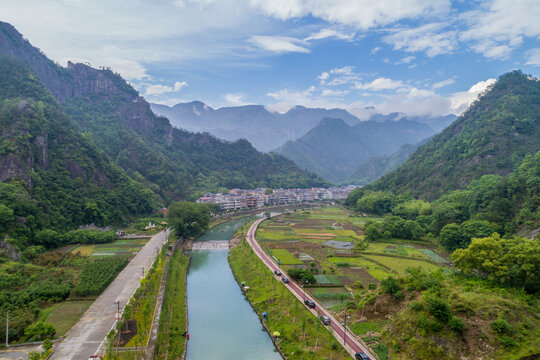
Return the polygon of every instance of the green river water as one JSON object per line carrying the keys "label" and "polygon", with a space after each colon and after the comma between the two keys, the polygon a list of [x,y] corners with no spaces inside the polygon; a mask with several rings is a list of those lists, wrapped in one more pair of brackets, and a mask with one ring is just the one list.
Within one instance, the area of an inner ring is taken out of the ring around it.
{"label": "green river water", "polygon": [[[228,250],[195,250],[190,252],[191,260],[187,275],[188,317],[190,338],[187,348],[187,360],[249,360],[253,359],[262,360],[278,360],[283,358],[275,349],[269,336],[262,326],[257,315],[245,298],[233,276],[227,260]],[[245,223],[248,219],[240,219],[216,226],[197,240],[230,240],[236,229]]]}

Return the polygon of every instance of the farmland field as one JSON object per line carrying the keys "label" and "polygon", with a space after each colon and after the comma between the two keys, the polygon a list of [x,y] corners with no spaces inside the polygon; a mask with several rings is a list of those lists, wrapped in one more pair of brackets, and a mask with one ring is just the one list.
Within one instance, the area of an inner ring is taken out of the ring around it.
{"label": "farmland field", "polygon": [[85,256],[110,256],[117,255],[130,257],[137,252],[147,243],[148,239],[142,238],[137,239],[119,239],[111,243],[88,245],[80,245],[73,248],[70,251],[73,255],[78,253]]}
{"label": "farmland field", "polygon": [[284,249],[272,249],[271,251],[273,256],[274,256],[279,260],[280,264],[290,265],[299,264],[303,264],[303,262],[297,258],[296,258],[288,251]]}
{"label": "farmland field", "polygon": [[427,271],[431,271],[439,269],[439,267],[431,263],[424,261],[394,257],[387,256],[369,255],[364,255],[365,258],[372,260],[389,268],[399,274],[405,274],[407,268],[412,267],[419,267]]}

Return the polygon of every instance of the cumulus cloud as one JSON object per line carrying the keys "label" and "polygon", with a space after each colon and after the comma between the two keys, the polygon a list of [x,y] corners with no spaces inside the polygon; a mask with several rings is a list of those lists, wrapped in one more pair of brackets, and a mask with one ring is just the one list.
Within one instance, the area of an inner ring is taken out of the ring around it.
{"label": "cumulus cloud", "polygon": [[450,8],[450,1],[446,0],[383,0],[379,1],[363,0],[275,0],[271,1],[265,0],[251,0],[252,5],[259,8],[266,14],[281,20],[286,20],[304,17],[309,15],[329,22],[353,26],[364,30],[378,26],[390,24],[402,19],[446,13]]}
{"label": "cumulus cloud", "polygon": [[398,81],[382,77],[380,77],[368,83],[364,83],[358,82],[354,84],[354,89],[371,90],[376,91],[387,90],[391,90],[403,87],[404,85],[402,81],[398,80]]}
{"label": "cumulus cloud", "polygon": [[453,52],[457,45],[457,32],[455,31],[446,29],[447,25],[442,23],[433,23],[414,28],[396,28],[389,30],[390,34],[383,37],[383,41],[389,44],[393,45],[394,50],[402,50],[408,52],[425,52],[427,56],[432,57],[439,55]]}
{"label": "cumulus cloud", "polygon": [[540,27],[538,24],[540,16],[540,2],[532,0],[493,0],[490,4],[477,9],[473,10],[462,15],[463,19],[468,23],[468,28],[460,34],[460,39],[463,41],[471,42],[471,48],[475,51],[489,58],[502,59],[507,58],[514,49],[521,45],[523,41],[523,37],[540,38]]}
{"label": "cumulus cloud", "polygon": [[235,106],[248,105],[249,103],[244,100],[244,94],[240,93],[230,93],[224,95],[224,98],[229,106]]}
{"label": "cumulus cloud", "polygon": [[468,91],[454,93],[450,99],[451,103],[450,107],[456,114],[460,114],[465,111],[470,104],[477,99],[480,94],[485,91],[488,87],[496,82],[496,79],[490,79],[478,82],[472,86]]}
{"label": "cumulus cloud", "polygon": [[266,36],[259,35],[250,37],[249,41],[254,44],[260,48],[271,52],[280,53],[295,52],[304,53],[308,53],[311,51],[304,46],[304,42],[298,39],[290,37],[278,36]]}
{"label": "cumulus cloud", "polygon": [[185,81],[176,81],[173,86],[168,86],[159,84],[153,85],[148,85],[145,89],[145,95],[147,96],[151,96],[160,95],[166,93],[176,92],[180,91],[183,87],[187,86],[189,84]]}

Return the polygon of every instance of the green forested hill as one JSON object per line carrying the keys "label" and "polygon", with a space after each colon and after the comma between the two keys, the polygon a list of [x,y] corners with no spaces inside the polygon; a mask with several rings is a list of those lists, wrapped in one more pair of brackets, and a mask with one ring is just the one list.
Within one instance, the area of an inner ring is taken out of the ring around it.
{"label": "green forested hill", "polygon": [[344,181],[365,161],[371,158],[391,154],[397,150],[402,145],[406,143],[416,143],[436,133],[431,127],[425,124],[404,118],[397,121],[389,120],[381,122],[372,120],[361,122],[351,126],[341,119],[325,118],[315,127],[303,136],[293,141],[289,141],[274,151],[292,160],[302,168],[313,172],[326,179],[339,183]]}
{"label": "green forested hill", "polygon": [[365,185],[370,183],[393,170],[406,161],[409,156],[417,149],[420,144],[410,145],[412,144],[404,144],[395,152],[389,155],[384,155],[371,158],[361,163],[358,167],[344,182],[345,184]]}
{"label": "green forested hill", "polygon": [[118,75],[107,69],[94,69],[86,65],[69,63],[67,68],[62,68],[51,61],[37,49],[33,47],[9,24],[0,23],[0,53],[17,59],[29,65],[41,81],[60,103],[64,111],[71,117],[79,131],[90,137],[113,161],[127,172],[132,178],[144,183],[166,201],[194,197],[200,192],[215,191],[224,187],[241,187],[245,188],[261,186],[278,187],[308,187],[327,184],[324,180],[299,168],[291,161],[277,155],[265,155],[255,150],[248,142],[240,140],[233,143],[220,140],[207,134],[195,134],[173,128],[166,118],[156,116],[151,110],[150,105],[128,84]]}
{"label": "green forested hill", "polygon": [[15,60],[0,56],[0,129],[1,133],[0,154],[0,233],[7,231],[13,235],[28,235],[37,229],[50,228],[65,230],[84,224],[94,223],[100,225],[124,221],[126,217],[148,213],[158,205],[157,198],[149,189],[128,177],[126,173],[111,163],[108,159],[94,144],[90,137],[79,133],[51,94],[38,80],[28,67]]}
{"label": "green forested hill", "polygon": [[420,147],[401,167],[383,177],[370,186],[371,189],[400,192],[409,191],[415,197],[432,200],[452,190],[463,188],[473,180],[487,174],[507,175],[518,166],[527,154],[535,154],[540,148],[540,81],[516,70],[504,75],[461,116],[451,125],[425,145]]}

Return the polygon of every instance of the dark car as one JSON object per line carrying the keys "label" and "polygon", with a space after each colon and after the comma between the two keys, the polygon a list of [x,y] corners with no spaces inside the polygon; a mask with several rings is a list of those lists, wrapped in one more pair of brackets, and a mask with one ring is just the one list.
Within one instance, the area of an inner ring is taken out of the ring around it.
{"label": "dark car", "polygon": [[275,275],[280,276],[281,276],[281,272],[279,270],[275,270],[274,273]]}
{"label": "dark car", "polygon": [[283,277],[282,280],[283,283],[288,284],[289,283],[289,279],[285,277]]}
{"label": "dark car", "polygon": [[307,300],[304,300],[304,302],[307,306],[311,308],[315,308],[316,306],[316,305],[313,300],[309,299],[305,299]]}
{"label": "dark car", "polygon": [[370,360],[368,356],[364,353],[363,352],[359,352],[355,354],[355,359],[358,360]]}
{"label": "dark car", "polygon": [[325,315],[323,315],[319,316],[319,317],[321,321],[324,325],[329,325],[330,323],[330,319],[329,317]]}

